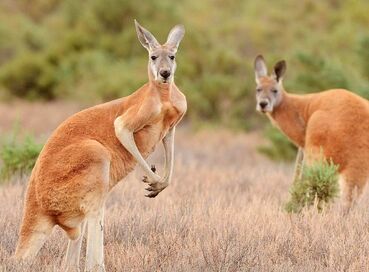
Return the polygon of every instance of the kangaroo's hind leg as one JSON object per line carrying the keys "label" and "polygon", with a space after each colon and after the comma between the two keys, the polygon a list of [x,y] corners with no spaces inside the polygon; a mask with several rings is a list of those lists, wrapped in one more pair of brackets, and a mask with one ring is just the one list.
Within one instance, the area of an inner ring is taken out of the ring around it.
{"label": "kangaroo's hind leg", "polygon": [[355,205],[362,193],[365,187],[366,182],[368,178],[364,175],[356,170],[356,168],[350,167],[340,175],[340,183],[341,197],[343,201],[344,209],[348,211],[353,205]]}
{"label": "kangaroo's hind leg", "polygon": [[[85,190],[78,195],[78,200],[75,204],[81,211],[83,218],[67,216],[67,218],[59,219],[63,226],[63,227],[70,239],[69,241],[67,253],[65,261],[65,268],[71,271],[79,271],[79,267],[80,251],[83,239],[84,231],[87,227],[88,232],[87,241],[86,264],[86,271],[96,271],[96,268],[100,269],[104,267],[102,235],[95,226],[102,224],[103,217],[102,210],[108,191],[109,185],[109,161],[105,161],[92,166],[84,175],[79,177],[80,182],[83,182],[85,186]],[[77,223],[80,219],[80,223],[76,224]]]}
{"label": "kangaroo's hind leg", "polygon": [[[104,206],[107,195],[109,191],[110,171],[110,160],[106,157],[96,161],[96,163],[90,167],[88,171],[85,172],[84,176],[79,177],[86,185],[86,189],[83,194],[82,200],[79,204],[79,206],[83,211],[84,216],[87,221],[86,267],[85,271],[105,271],[104,265],[103,242]],[[104,154],[103,149],[98,154]]]}
{"label": "kangaroo's hind leg", "polygon": [[80,253],[84,235],[85,230],[86,226],[86,220],[81,224],[80,229],[80,233],[79,237],[75,240],[69,239],[68,243],[67,252],[65,257],[64,266],[65,271],[79,271],[79,267]]}
{"label": "kangaroo's hind leg", "polygon": [[97,214],[92,215],[88,220],[88,227],[86,257],[86,271],[105,271],[104,260],[103,246],[104,218],[104,207],[101,207]]}
{"label": "kangaroo's hind leg", "polygon": [[[83,231],[87,223],[88,231],[87,247],[89,248],[90,234],[94,235],[90,228],[90,218],[95,218],[103,205],[109,191],[110,171],[110,156],[106,149],[99,143],[95,141],[85,141],[80,149],[78,154],[84,158],[87,167],[81,171],[76,173],[69,181],[68,185],[62,188],[63,191],[59,190],[53,199],[57,198],[58,203],[62,203],[63,211],[57,218],[58,224],[64,229],[71,240],[69,244],[65,263],[69,270],[78,269],[80,250],[83,237]],[[103,254],[96,263],[103,266]],[[95,263],[87,258],[86,264]]]}

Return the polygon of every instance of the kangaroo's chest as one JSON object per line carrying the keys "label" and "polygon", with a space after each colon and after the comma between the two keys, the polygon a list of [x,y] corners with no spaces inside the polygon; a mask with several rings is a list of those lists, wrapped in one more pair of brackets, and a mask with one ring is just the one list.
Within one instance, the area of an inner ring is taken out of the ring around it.
{"label": "kangaroo's chest", "polygon": [[284,134],[296,145],[302,147],[306,146],[305,145],[305,135],[306,125],[304,120],[297,114],[290,114],[287,116],[281,114],[272,116],[269,113],[268,116],[274,126],[278,128]]}
{"label": "kangaroo's chest", "polygon": [[135,138],[138,145],[139,149],[142,153],[145,156],[149,154],[154,151],[156,144],[162,140],[171,128],[175,126],[181,119],[186,111],[186,104],[182,101],[178,100],[176,101],[167,101],[162,103],[161,111],[153,121],[145,126],[143,129],[136,133]]}
{"label": "kangaroo's chest", "polygon": [[161,119],[163,130],[166,131],[173,127],[182,117],[184,113],[185,112],[181,109],[180,105],[174,105],[173,103],[169,102],[165,102],[164,104],[163,102],[162,113],[162,121]]}
{"label": "kangaroo's chest", "polygon": [[157,142],[163,139],[170,129],[174,127],[180,120],[183,116],[185,111],[182,108],[180,103],[175,104],[175,103],[167,101],[169,102],[163,102],[161,113],[158,117],[153,123],[150,127],[153,134],[156,136],[152,139]]}

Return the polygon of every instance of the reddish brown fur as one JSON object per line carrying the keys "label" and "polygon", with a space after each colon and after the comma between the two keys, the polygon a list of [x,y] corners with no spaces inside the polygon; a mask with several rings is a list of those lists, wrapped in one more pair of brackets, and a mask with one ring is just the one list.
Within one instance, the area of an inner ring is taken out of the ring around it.
{"label": "reddish brown fur", "polygon": [[[160,45],[152,34],[135,21],[136,31],[140,42],[149,51],[149,61],[148,68],[149,82],[129,96],[84,110],[72,116],[59,126],[47,142],[40,155],[32,172],[28,187],[21,230],[15,256],[22,259],[34,257],[42,246],[54,226],[58,225],[68,234],[69,241],[64,266],[64,270],[79,269],[79,259],[84,231],[87,225],[86,259],[85,266],[87,271],[105,271],[103,247],[104,219],[104,204],[109,191],[134,168],[137,162],[145,171],[148,176],[142,180],[150,185],[145,189],[150,192],[146,197],[156,197],[170,182],[173,171],[174,139],[175,127],[186,112],[187,106],[185,97],[174,84],[174,74],[176,66],[175,57],[179,44],[184,35],[184,28],[181,24],[172,28],[164,45]],[[166,167],[162,178],[151,170],[145,159],[152,152],[159,140],[164,144]]]}
{"label": "reddish brown fur", "polygon": [[[185,97],[174,84],[162,84],[151,81],[129,96],[87,109],[72,116],[59,126],[45,145],[33,170],[28,187],[23,220],[16,255],[22,256],[29,243],[33,233],[40,232],[41,224],[46,236],[54,225],[59,225],[65,230],[71,239],[76,239],[79,235],[79,225],[88,213],[93,211],[105,198],[108,192],[135,167],[136,162],[119,141],[115,135],[113,123],[118,116],[122,116],[129,126],[135,131],[134,136],[137,147],[145,158],[154,150],[155,146],[165,135],[182,117],[186,110]],[[108,167],[109,179],[104,178],[104,167]]]}
{"label": "reddish brown fur", "polygon": [[[274,124],[276,124],[287,137],[298,146],[304,148],[308,161],[318,157],[322,149],[326,158],[332,158],[333,162],[339,165],[339,171],[343,178],[345,183],[344,191],[346,199],[351,203],[352,197],[352,191],[355,186],[360,194],[364,186],[369,179],[369,102],[363,98],[346,90],[340,89],[334,89],[319,93],[304,95],[292,95],[283,90],[282,99],[281,103],[268,115]],[[264,89],[271,89],[276,83],[275,79],[271,77],[260,78],[260,85]]]}

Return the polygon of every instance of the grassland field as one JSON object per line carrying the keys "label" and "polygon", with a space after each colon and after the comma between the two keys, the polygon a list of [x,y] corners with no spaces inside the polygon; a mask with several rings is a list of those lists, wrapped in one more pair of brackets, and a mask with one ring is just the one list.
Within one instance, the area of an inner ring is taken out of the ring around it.
{"label": "grassland field", "polygon": [[[349,214],[343,214],[338,204],[320,214],[313,209],[297,215],[290,215],[284,212],[283,205],[287,200],[294,165],[271,162],[256,151],[262,140],[258,132],[248,134],[220,129],[205,129],[195,132],[185,124],[178,130],[176,139],[175,172],[173,183],[155,199],[144,198],[144,185],[140,180],[142,172],[137,170],[113,189],[106,205],[104,250],[107,271],[369,271],[369,196],[367,191]],[[0,271],[59,271],[66,250],[67,238],[57,226],[31,266],[10,260],[17,241],[27,177],[14,177],[11,181],[0,187]],[[24,131],[29,131],[44,140],[62,120],[83,106],[64,102],[46,103],[35,103],[15,102],[15,104],[0,106],[0,131],[5,134],[12,129],[12,125],[16,120]],[[160,173],[163,161],[162,148],[158,147],[148,161],[157,165]]]}

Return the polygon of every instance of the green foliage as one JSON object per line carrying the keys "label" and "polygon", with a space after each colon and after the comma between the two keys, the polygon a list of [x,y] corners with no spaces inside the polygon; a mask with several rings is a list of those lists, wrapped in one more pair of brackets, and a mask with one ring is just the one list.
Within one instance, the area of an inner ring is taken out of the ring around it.
{"label": "green foliage", "polygon": [[5,181],[9,179],[12,175],[17,174],[27,174],[31,171],[34,166],[40,152],[42,148],[42,145],[36,143],[34,139],[30,136],[26,136],[22,142],[18,142],[14,136],[9,140],[3,143],[0,151],[0,155],[2,162],[0,173],[0,180]]}
{"label": "green foliage", "polygon": [[[367,79],[369,79],[369,49],[368,51],[369,45],[369,36],[366,36],[362,38],[359,45],[358,54],[361,61],[362,72]],[[367,91],[369,93],[369,87]],[[369,98],[369,94],[366,96]]]}
{"label": "green foliage", "polygon": [[[347,88],[369,99],[369,38],[367,30],[369,23],[369,2],[352,0],[342,1],[323,1],[301,0],[297,6],[289,0],[283,0],[271,2],[266,0],[254,1],[239,0],[228,2],[209,0],[184,0],[174,4],[172,0],[148,1],[139,4],[133,0],[88,0],[84,1],[66,0],[12,0],[13,5],[0,4],[0,99],[15,97],[27,99],[73,99],[91,102],[106,101],[130,94],[147,80],[146,62],[147,54],[137,40],[133,20],[137,20],[154,33],[160,42],[164,42],[171,26],[182,22],[186,28],[186,35],[179,49],[176,82],[185,93],[189,104],[187,117],[198,122],[210,122],[245,129],[261,127],[268,122],[266,118],[261,122],[255,114],[253,63],[254,57],[260,53],[264,54],[269,65],[280,59],[286,59],[289,67],[284,81],[287,89],[302,93],[318,91],[331,88]],[[276,160],[292,160],[296,149],[282,134],[268,127],[265,134],[271,145],[260,147],[261,152]]]}
{"label": "green foliage", "polygon": [[28,99],[40,98],[51,99],[55,98],[54,89],[57,82],[56,76],[51,65],[38,55],[34,55],[30,53],[26,53],[10,62],[0,73],[0,80],[7,89],[15,96]]}
{"label": "green foliage", "polygon": [[333,162],[322,159],[314,162],[311,166],[307,166],[303,168],[303,172],[301,180],[294,181],[294,182],[290,190],[290,199],[285,206],[285,210],[290,213],[297,213],[301,212],[303,208],[307,208],[315,204],[318,210],[321,211],[328,204],[334,201],[334,199],[339,195],[338,174],[338,166],[334,165]]}
{"label": "green foliage", "polygon": [[[319,91],[337,87],[341,88],[350,89],[348,75],[344,69],[335,64],[330,61],[320,57],[314,56],[307,54],[301,53],[296,56],[301,66],[299,72],[296,78],[296,83],[299,84],[300,88],[308,90],[313,91]],[[311,90],[312,86],[316,89],[315,90]]]}
{"label": "green foliage", "polygon": [[284,135],[276,128],[270,125],[265,129],[264,134],[265,138],[267,139],[269,143],[258,148],[259,152],[265,155],[274,160],[283,161],[292,161],[296,156],[296,151],[297,149],[293,143]]}
{"label": "green foliage", "polygon": [[[316,92],[336,88],[342,88],[354,91],[365,97],[369,97],[369,83],[364,78],[364,73],[360,74],[361,69],[355,69],[351,70],[346,68],[339,60],[332,60],[326,57],[325,57],[303,53],[299,53],[296,57],[298,72],[296,77],[291,84],[298,86],[300,92]],[[369,57],[364,48],[366,42],[365,38],[360,44],[360,48],[359,52],[362,52],[361,63],[363,67],[369,66]],[[368,57],[367,61],[364,57]]]}
{"label": "green foliage", "polygon": [[[154,33],[160,42],[164,42],[171,26],[182,22],[186,28],[186,35],[179,49],[176,82],[187,96],[189,107],[187,118],[245,128],[261,127],[254,113],[255,101],[254,97],[253,58],[262,52],[270,64],[282,58],[286,59],[289,67],[285,81],[286,87],[302,92],[310,92],[333,87],[349,88],[365,97],[369,97],[369,77],[368,36],[367,31],[369,2],[352,0],[342,1],[323,1],[301,0],[297,6],[286,0],[271,2],[266,0],[226,2],[209,0],[200,1],[186,0],[174,4],[172,0],[148,1],[139,4],[133,0],[88,0],[84,1],[64,0],[12,0],[13,5],[0,5],[0,90],[8,94],[0,97],[14,96],[29,99],[72,99],[93,102],[105,101],[129,94],[147,80],[146,62],[148,56],[137,40],[133,20],[136,19]],[[244,113],[251,113],[246,119]]]}

